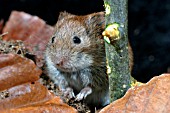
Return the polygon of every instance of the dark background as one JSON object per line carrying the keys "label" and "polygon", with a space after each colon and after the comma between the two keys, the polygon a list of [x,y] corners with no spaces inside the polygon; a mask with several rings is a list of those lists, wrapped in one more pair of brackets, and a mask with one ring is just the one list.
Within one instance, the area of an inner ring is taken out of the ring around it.
{"label": "dark background", "polygon": [[[129,0],[128,6],[129,10],[128,19],[129,24],[128,27],[129,33],[129,38],[134,54],[134,65],[132,73],[132,76],[139,81],[143,82],[147,82],[151,78],[166,72],[170,66],[170,1],[166,0],[160,1],[162,0]],[[102,0],[0,0],[0,19],[7,21],[12,10],[23,11],[32,15],[36,15],[45,20],[47,24],[54,25],[56,22],[60,11],[66,11],[71,13],[80,15],[87,14],[100,11],[104,11],[103,2]]]}

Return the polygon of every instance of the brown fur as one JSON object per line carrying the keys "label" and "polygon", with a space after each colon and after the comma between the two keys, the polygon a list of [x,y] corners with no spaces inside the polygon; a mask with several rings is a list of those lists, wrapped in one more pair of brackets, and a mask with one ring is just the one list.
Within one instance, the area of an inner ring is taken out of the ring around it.
{"label": "brown fur", "polygon": [[[110,102],[109,97],[109,84],[108,77],[106,73],[106,63],[105,52],[104,41],[102,37],[102,32],[104,29],[104,13],[102,12],[94,13],[89,15],[81,16],[77,16],[64,12],[60,14],[60,15],[54,31],[54,33],[50,40],[45,53],[45,58],[49,77],[53,80],[56,85],[60,88],[64,95],[70,98],[74,98],[79,101],[83,99],[88,105],[95,107],[99,107],[107,105]],[[130,68],[132,68],[133,64],[133,60],[132,53],[130,45],[129,44]],[[73,41],[74,36],[78,36],[81,41],[82,42],[76,45]]]}

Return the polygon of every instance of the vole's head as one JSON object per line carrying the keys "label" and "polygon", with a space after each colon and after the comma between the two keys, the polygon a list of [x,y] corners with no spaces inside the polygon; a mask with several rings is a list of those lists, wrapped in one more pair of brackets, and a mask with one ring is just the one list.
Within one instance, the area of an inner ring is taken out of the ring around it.
{"label": "vole's head", "polygon": [[51,61],[55,67],[56,67],[62,71],[67,72],[74,72],[85,68],[90,66],[101,65],[105,62],[103,62],[103,56],[105,60],[104,44],[103,46],[102,32],[104,25],[104,13],[102,12],[92,14],[84,16],[76,16],[65,12],[60,14],[58,21],[56,25],[54,34],[51,38],[48,45],[46,52],[46,57],[51,60]]}

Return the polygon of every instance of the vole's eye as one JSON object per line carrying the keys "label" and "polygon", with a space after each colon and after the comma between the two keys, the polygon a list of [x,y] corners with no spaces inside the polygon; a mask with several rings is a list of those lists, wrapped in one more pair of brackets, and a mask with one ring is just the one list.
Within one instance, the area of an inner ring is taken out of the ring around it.
{"label": "vole's eye", "polygon": [[55,37],[54,35],[51,40],[52,43],[54,43]]}
{"label": "vole's eye", "polygon": [[81,43],[81,39],[79,37],[75,36],[73,38],[73,42],[76,44],[80,44]]}

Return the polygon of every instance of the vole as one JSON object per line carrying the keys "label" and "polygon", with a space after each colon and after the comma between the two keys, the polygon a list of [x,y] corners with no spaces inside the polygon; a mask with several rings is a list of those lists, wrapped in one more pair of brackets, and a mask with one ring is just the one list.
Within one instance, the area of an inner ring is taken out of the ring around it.
{"label": "vole", "polygon": [[84,102],[91,106],[99,107],[107,105],[110,102],[109,97],[109,84],[108,77],[106,73],[106,59],[105,54],[104,41],[102,37],[102,32],[104,29],[104,12],[100,12],[82,16],[73,15],[66,12],[61,12],[55,27],[54,33],[49,42],[46,49],[45,54],[45,59],[49,76],[59,88],[63,93],[66,96],[70,98],[75,98],[76,101],[84,100]]}

